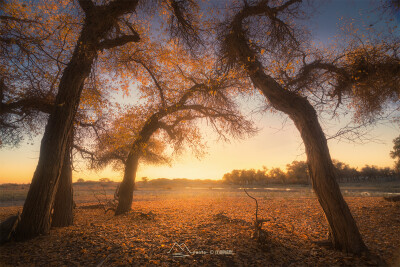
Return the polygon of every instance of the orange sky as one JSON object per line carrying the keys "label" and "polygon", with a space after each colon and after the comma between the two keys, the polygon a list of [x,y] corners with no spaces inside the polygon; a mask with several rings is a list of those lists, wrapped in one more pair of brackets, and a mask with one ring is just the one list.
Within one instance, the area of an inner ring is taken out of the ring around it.
{"label": "orange sky", "polygon": [[[257,136],[244,140],[233,140],[230,144],[213,141],[216,137],[212,135],[208,142],[208,154],[200,160],[192,156],[190,152],[182,155],[174,161],[172,166],[164,166],[140,165],[137,180],[144,176],[151,178],[184,178],[221,179],[224,173],[229,172],[234,169],[263,168],[261,166],[285,168],[286,164],[296,160],[305,160],[304,149],[297,129],[289,122],[282,128],[283,117],[275,114],[264,114],[257,124],[263,128]],[[345,143],[334,140],[328,141],[332,158],[338,159],[356,167],[361,167],[367,164],[381,166],[393,166],[393,159],[388,155],[393,146],[392,140],[399,135],[398,129],[387,124],[373,130],[370,134],[382,141],[363,144]],[[31,145],[21,144],[19,149],[0,149],[0,183],[29,183],[31,179],[38,160],[40,137]],[[74,172],[74,182],[79,178],[87,180],[97,180],[103,177],[108,177],[115,181],[121,181],[122,175],[109,169],[97,173],[85,170],[79,165],[79,171]]]}

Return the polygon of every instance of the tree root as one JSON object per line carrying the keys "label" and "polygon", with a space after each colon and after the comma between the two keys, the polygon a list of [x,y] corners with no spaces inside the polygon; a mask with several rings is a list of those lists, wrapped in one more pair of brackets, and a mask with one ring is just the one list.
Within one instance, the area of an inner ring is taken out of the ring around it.
{"label": "tree root", "polygon": [[4,221],[0,223],[0,245],[1,245],[11,240],[15,232],[15,230],[20,220],[20,214],[18,211],[18,214],[10,217],[8,218]]}

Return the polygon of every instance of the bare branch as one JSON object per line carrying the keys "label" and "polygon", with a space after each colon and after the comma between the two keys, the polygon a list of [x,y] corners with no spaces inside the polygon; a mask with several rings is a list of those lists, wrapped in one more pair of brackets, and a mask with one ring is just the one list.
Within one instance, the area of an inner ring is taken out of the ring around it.
{"label": "bare branch", "polygon": [[245,193],[251,198],[254,200],[255,200],[256,206],[255,221],[258,221],[258,203],[257,199],[253,197],[250,195],[249,194],[246,190],[247,189],[244,189]]}
{"label": "bare branch", "polygon": [[173,37],[177,37],[182,40],[188,47],[191,50],[197,46],[202,44],[201,40],[198,32],[200,30],[196,28],[194,24],[194,17],[191,12],[196,5],[192,0],[171,0],[170,3],[174,16],[171,17],[170,28],[171,34]]}
{"label": "bare branch", "polygon": [[131,58],[131,60],[143,66],[147,71],[150,75],[155,85],[159,92],[160,97],[162,106],[165,108],[166,107],[166,103],[163,91],[163,89],[160,84],[158,80],[152,70],[142,61],[137,59]]}
{"label": "bare branch", "polygon": [[29,23],[33,23],[40,24],[40,22],[34,20],[24,19],[19,18],[11,16],[3,15],[1,15],[0,18],[0,20],[14,21],[18,22]]}

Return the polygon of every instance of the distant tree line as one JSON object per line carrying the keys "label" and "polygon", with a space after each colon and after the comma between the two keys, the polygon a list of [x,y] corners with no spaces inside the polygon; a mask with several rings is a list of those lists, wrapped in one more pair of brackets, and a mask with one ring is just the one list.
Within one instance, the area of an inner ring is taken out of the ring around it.
{"label": "distant tree line", "polygon": [[160,178],[148,180],[147,177],[142,177],[142,181],[136,182],[136,185],[140,188],[162,188],[166,189],[179,188],[183,188],[188,187],[193,188],[217,187],[221,186],[221,180],[201,179],[174,178],[172,179],[164,178]]}
{"label": "distant tree line", "polygon": [[[251,169],[245,170],[234,170],[229,173],[224,174],[223,179],[224,183],[239,185],[257,185],[280,184],[311,184],[307,164],[305,161],[294,161],[290,164],[287,164],[286,168],[286,172],[279,168],[275,168],[269,169],[265,167],[260,170]],[[399,179],[399,175],[395,170],[388,167],[382,168],[375,166],[366,165],[360,170],[357,169],[337,160],[333,160],[334,166],[337,173],[337,182],[352,182],[375,181],[386,181]]]}
{"label": "distant tree line", "polygon": [[399,173],[394,169],[388,167],[380,168],[376,166],[372,165],[366,165],[359,170],[344,163],[336,160],[334,162],[335,168],[338,174],[338,182],[351,182],[374,181],[387,181],[397,179],[399,179]]}
{"label": "distant tree line", "polygon": [[85,181],[83,178],[78,178],[80,179],[77,179],[76,183],[85,183],[87,184],[100,183],[98,182],[103,183],[117,183],[113,181],[109,178],[100,178],[98,181],[88,180]]}
{"label": "distant tree line", "polygon": [[[141,177],[141,181],[135,181],[135,188],[159,188],[168,189],[177,188],[194,187],[203,188],[208,187],[206,188],[218,187],[222,186],[222,180],[202,179],[175,178],[156,178],[151,180],[147,177]],[[84,180],[83,178],[79,178],[74,185],[85,186],[101,185],[109,187],[110,186],[115,186],[119,184],[119,182],[115,182],[108,178],[101,178],[97,181],[89,180]]]}

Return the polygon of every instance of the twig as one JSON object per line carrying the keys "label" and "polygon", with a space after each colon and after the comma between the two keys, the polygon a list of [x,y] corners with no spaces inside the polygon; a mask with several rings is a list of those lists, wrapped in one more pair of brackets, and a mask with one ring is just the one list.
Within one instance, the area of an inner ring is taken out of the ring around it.
{"label": "twig", "polygon": [[244,189],[245,193],[251,198],[255,200],[256,204],[256,208],[255,219],[256,223],[258,220],[258,204],[257,199],[253,197],[250,195],[249,194],[246,190],[247,189]]}
{"label": "twig", "polygon": [[104,205],[101,201],[100,198],[98,198],[94,190],[92,189],[93,196],[95,197],[101,207],[102,206],[104,209]]}
{"label": "twig", "polygon": [[258,242],[264,247],[267,240],[268,234],[263,228],[262,230],[263,223],[269,221],[269,219],[258,219],[258,203],[257,199],[253,197],[244,189],[245,193],[251,198],[255,200],[256,204],[256,212],[254,224],[254,229],[253,238],[257,239]]}

